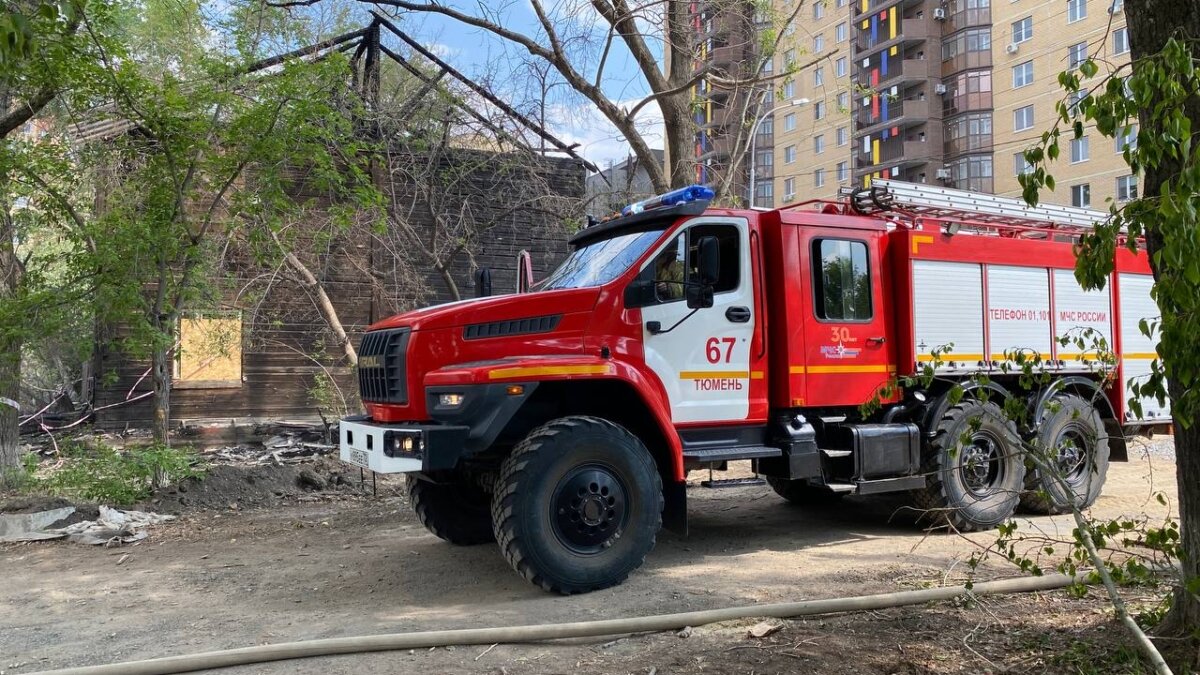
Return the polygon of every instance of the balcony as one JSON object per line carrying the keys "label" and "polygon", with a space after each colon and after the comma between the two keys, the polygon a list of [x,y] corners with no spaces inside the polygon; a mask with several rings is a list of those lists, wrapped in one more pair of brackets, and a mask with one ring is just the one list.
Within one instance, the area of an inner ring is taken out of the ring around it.
{"label": "balcony", "polygon": [[855,117],[856,127],[856,134],[870,133],[878,128],[886,127],[897,127],[904,128],[934,120],[939,120],[942,116],[942,104],[940,100],[928,98],[924,99],[913,98],[897,101],[888,101],[887,106],[887,119],[882,118],[883,101],[880,102],[880,116],[873,115],[870,107],[863,107]]}
{"label": "balcony", "polygon": [[879,159],[878,163],[872,162],[872,154],[859,152],[855,160],[855,169],[870,169],[874,170],[896,166],[918,163],[927,163],[934,157],[940,157],[940,143],[934,143],[926,141],[888,141],[881,143]]}
{"label": "balcony", "polygon": [[[869,0],[865,13],[869,14],[896,6],[903,8],[914,6],[922,4],[922,0]],[[853,8],[853,14],[856,18],[864,13],[861,0],[851,0],[851,4]]]}
{"label": "balcony", "polygon": [[[903,82],[922,81],[933,79],[940,79],[941,73],[940,63],[930,59],[905,59],[897,63],[893,62],[888,69],[887,74],[882,76],[878,83],[878,88],[882,88],[886,85],[899,84]],[[870,70],[858,66],[854,78],[860,86],[871,89]]]}
{"label": "balcony", "polygon": [[862,29],[860,25],[856,30],[855,48],[859,51],[856,55],[859,59],[866,53],[888,48],[894,45],[912,42],[925,41],[932,37],[940,38],[941,34],[939,28],[926,19],[902,19],[900,33],[894,38],[888,37],[886,33],[879,35],[877,40],[871,41],[871,31]]}

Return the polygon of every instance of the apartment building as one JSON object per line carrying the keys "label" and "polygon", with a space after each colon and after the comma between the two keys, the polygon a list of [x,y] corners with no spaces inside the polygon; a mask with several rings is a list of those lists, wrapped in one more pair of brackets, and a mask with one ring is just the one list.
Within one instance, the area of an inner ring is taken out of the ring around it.
{"label": "apartment building", "polygon": [[[816,0],[795,26],[784,34],[772,69],[786,69],[795,62],[807,67],[773,89],[757,139],[762,142],[754,158],[757,178],[755,205],[770,206],[803,199],[833,196],[841,186],[864,184],[875,176],[1013,196],[1019,195],[1018,174],[1027,169],[1021,154],[1055,123],[1055,103],[1065,98],[1056,77],[1091,55],[1102,66],[1096,80],[1127,64],[1129,50],[1122,0]],[[1061,158],[1050,166],[1058,190],[1042,194],[1045,202],[1102,208],[1107,198],[1121,200],[1137,196],[1136,178],[1129,175],[1120,152],[1134,135],[1116,142],[1092,132],[1076,142],[1064,137]],[[794,0],[775,0],[777,13],[789,12]]]}
{"label": "apartment building", "polygon": [[[1021,151],[1037,143],[1042,135],[1057,119],[1056,103],[1066,100],[1057,80],[1058,73],[1075,67],[1091,56],[1101,68],[1094,82],[1129,63],[1129,42],[1121,0],[993,0],[994,90],[993,94],[995,170],[993,192],[1007,196],[1020,196],[1018,175],[1027,169]],[[1119,140],[1103,138],[1089,126],[1081,140],[1070,140],[1069,128],[1061,143],[1061,155],[1048,169],[1056,180],[1056,192],[1044,194],[1045,201],[1104,209],[1109,198],[1119,201],[1137,197],[1137,179],[1131,175],[1122,155],[1126,143],[1134,142],[1136,131]]]}
{"label": "apartment building", "polygon": [[[773,153],[757,152],[755,158],[757,175],[772,174],[774,180],[757,182],[755,206],[771,207],[804,199],[834,197],[840,187],[850,185],[852,177],[851,139],[853,131],[854,89],[851,76],[855,51],[849,8],[852,0],[828,0],[803,7],[798,18],[782,32],[772,69],[781,75],[793,71],[794,75],[776,80],[764,108],[768,114],[758,128],[758,140],[770,137],[774,147]],[[792,1],[780,3],[777,12],[788,16],[795,9]]]}

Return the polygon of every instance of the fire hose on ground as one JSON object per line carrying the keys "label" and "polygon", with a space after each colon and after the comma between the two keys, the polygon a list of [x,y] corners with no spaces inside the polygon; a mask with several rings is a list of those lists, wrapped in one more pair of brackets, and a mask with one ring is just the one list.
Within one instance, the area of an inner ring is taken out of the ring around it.
{"label": "fire hose on ground", "polygon": [[568,623],[433,631],[319,639],[248,647],[103,665],[45,671],[40,675],[162,675],[302,658],[359,653],[449,646],[527,643],[569,638],[583,638],[667,631],[739,619],[766,617],[783,618],[866,611],[949,600],[965,595],[979,596],[1055,590],[1083,581],[1087,575],[1070,576],[1055,574],[976,583],[970,588],[963,586],[942,587],[871,595],[736,607],[639,617]]}

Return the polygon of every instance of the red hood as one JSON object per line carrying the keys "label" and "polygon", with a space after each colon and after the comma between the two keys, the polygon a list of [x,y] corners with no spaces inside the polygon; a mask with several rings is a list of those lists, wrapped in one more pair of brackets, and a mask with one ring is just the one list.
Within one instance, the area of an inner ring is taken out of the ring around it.
{"label": "red hood", "polygon": [[464,325],[556,314],[566,314],[590,311],[595,307],[600,288],[582,288],[506,295],[451,302],[395,315],[371,325],[367,330],[374,330],[405,326],[410,327],[414,330],[424,330],[455,327]]}

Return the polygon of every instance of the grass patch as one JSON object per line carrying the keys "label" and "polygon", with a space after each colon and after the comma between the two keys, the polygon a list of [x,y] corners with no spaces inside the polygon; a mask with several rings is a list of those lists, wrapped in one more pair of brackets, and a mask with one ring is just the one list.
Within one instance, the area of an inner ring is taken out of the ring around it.
{"label": "grass patch", "polygon": [[201,475],[204,469],[194,452],[189,449],[154,445],[118,450],[105,445],[87,446],[77,445],[63,445],[64,465],[47,477],[35,477],[28,471],[23,490],[123,506],[128,506],[149,497],[155,487],[161,487],[186,478]]}

